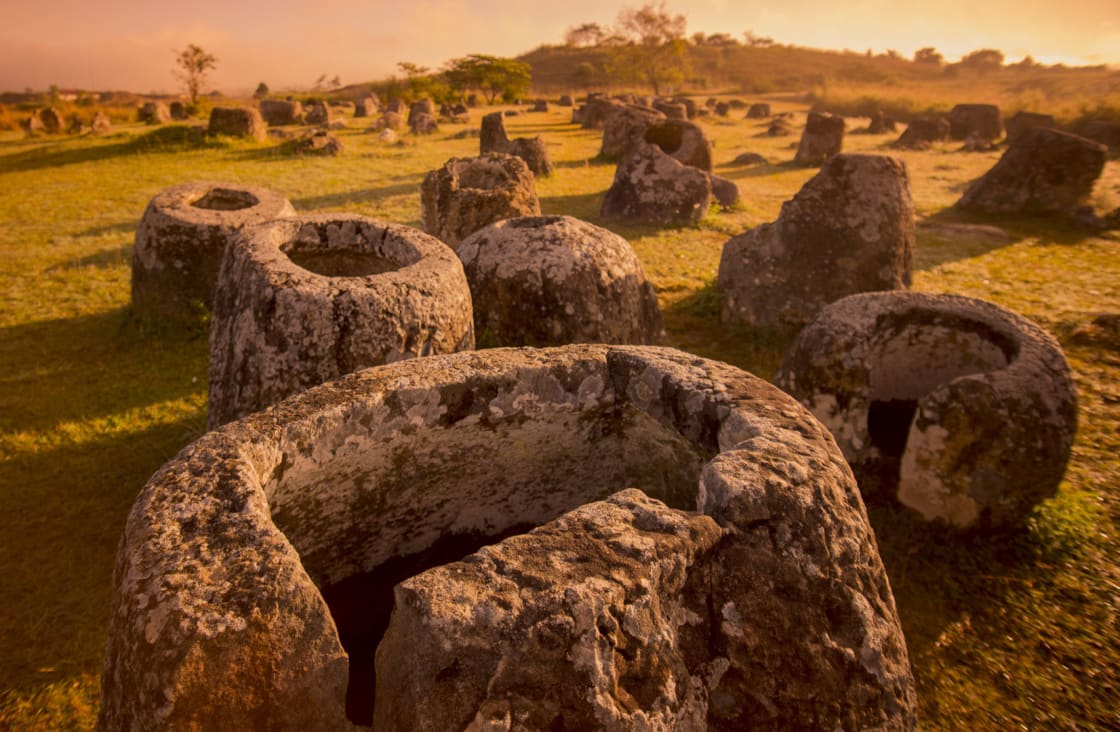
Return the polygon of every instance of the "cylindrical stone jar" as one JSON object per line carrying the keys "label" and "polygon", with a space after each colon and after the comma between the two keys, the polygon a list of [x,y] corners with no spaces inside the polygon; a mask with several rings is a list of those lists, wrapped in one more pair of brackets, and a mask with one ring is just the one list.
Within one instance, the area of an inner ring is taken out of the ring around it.
{"label": "cylindrical stone jar", "polygon": [[417,230],[356,215],[330,214],[292,218],[247,229],[229,248],[221,270],[211,323],[210,346],[210,427],[214,427],[253,412],[300,391],[363,367],[411,358],[473,349],[474,339],[470,292],[460,263],[453,251],[431,236]]}
{"label": "cylindrical stone jar", "polygon": [[373,723],[377,730],[503,729],[502,720],[520,719],[518,729],[914,729],[914,683],[891,591],[856,485],[834,441],[807,410],[766,382],[733,367],[667,348],[577,345],[551,349],[491,349],[389,364],[348,375],[202,436],[151,477],[131,510],[118,555],[100,712],[101,728],[336,730]]}
{"label": "cylindrical stone jar", "polygon": [[211,307],[220,265],[229,240],[244,227],[294,215],[295,211],[289,201],[278,193],[262,188],[215,182],[190,182],[165,189],[151,200],[136,230],[131,285],[133,307],[142,314],[185,320]]}

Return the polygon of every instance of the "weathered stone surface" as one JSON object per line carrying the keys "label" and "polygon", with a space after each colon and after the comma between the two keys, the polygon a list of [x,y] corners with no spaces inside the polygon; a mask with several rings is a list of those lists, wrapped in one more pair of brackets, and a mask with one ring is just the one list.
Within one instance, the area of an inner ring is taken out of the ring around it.
{"label": "weathered stone surface", "polygon": [[688,108],[685,104],[664,100],[655,100],[653,106],[657,110],[665,114],[667,118],[672,119],[686,121],[688,120]]}
{"label": "weathered stone surface", "polygon": [[867,130],[867,134],[882,134],[897,132],[897,122],[891,117],[887,116],[882,110],[875,112],[870,118]]}
{"label": "weathered stone surface", "polygon": [[549,112],[549,106],[547,100],[543,99],[538,99],[534,101],[533,106],[530,111],[538,113],[545,112]]}
{"label": "weathered stone surface", "polygon": [[731,165],[740,166],[751,166],[767,164],[768,162],[766,158],[760,154],[751,152],[747,152],[741,154],[731,161]]}
{"label": "weathered stone surface", "polygon": [[951,109],[948,116],[951,138],[957,140],[964,140],[974,136],[990,141],[997,140],[1002,137],[1003,131],[1000,110],[996,105],[986,104],[958,104]]}
{"label": "weathered stone surface", "polygon": [[420,115],[426,115],[431,118],[435,119],[437,111],[433,100],[429,99],[423,99],[412,103],[409,107],[407,122],[410,128],[412,128],[416,119]]}
{"label": "weathered stone surface", "polygon": [[777,221],[761,225],[729,240],[723,248],[717,282],[723,298],[722,319],[754,326],[801,327],[827,304],[853,293],[907,288],[911,280],[911,262],[915,228],[909,181],[905,165],[897,159],[873,155],[841,154],[827,161],[819,173],[807,182],[793,199],[784,203]]}
{"label": "weathered stone surface", "polygon": [[91,131],[97,135],[109,134],[112,130],[112,124],[108,116],[103,112],[99,110],[94,115],[91,122]]}
{"label": "weathered stone surface", "polygon": [[617,160],[638,139],[642,136],[651,123],[666,119],[665,115],[652,108],[629,105],[616,108],[604,124],[600,156],[610,160]]}
{"label": "weathered stone surface", "polygon": [[1106,146],[1113,155],[1120,153],[1120,122],[1104,120],[1090,120],[1083,123],[1076,128],[1076,132],[1082,136]]}
{"label": "weathered stone surface", "polygon": [[921,117],[911,120],[903,134],[892,145],[897,148],[902,149],[924,150],[930,148],[933,143],[948,140],[950,128],[948,120],[943,117]]}
{"label": "weathered stone surface", "polygon": [[215,135],[224,135],[262,140],[267,138],[267,127],[259,111],[251,108],[232,108],[214,107],[209,118],[208,134]]}
{"label": "weathered stone surface", "polygon": [[303,106],[299,101],[289,100],[264,99],[259,102],[259,112],[268,125],[278,126],[302,124],[304,120]]}
{"label": "weathered stone surface", "polygon": [[702,129],[694,123],[683,120],[667,119],[650,122],[642,134],[642,138],[645,142],[654,144],[671,157],[686,165],[708,172],[712,171],[711,144]]}
{"label": "weathered stone surface", "polygon": [[380,129],[387,129],[397,131],[404,127],[404,116],[399,113],[391,111],[386,111],[381,116],[376,126]]}
{"label": "weathered stone surface", "polygon": [[158,101],[149,101],[138,107],[137,114],[138,121],[148,124],[161,124],[170,121],[170,111],[165,103]]}
{"label": "weathered stone surface", "polygon": [[964,528],[992,528],[1019,525],[1039,502],[1055,494],[1065,469],[1077,424],[1076,394],[1068,366],[1057,342],[1034,323],[992,304],[960,296],[893,292],[851,296],[831,305],[800,333],[783,362],[775,383],[806,404],[833,433],[867,497],[894,497],[927,518]]}
{"label": "weathered stone surface", "polygon": [[409,121],[410,132],[415,135],[428,135],[437,133],[439,129],[437,122],[434,116],[424,113],[418,113],[414,114],[410,114]]}
{"label": "weathered stone surface", "polygon": [[344,150],[344,145],[338,138],[322,128],[308,132],[295,142],[293,148],[293,152],[298,155],[308,155],[339,156]]}
{"label": "weathered stone surface", "polygon": [[771,106],[767,103],[752,103],[748,109],[746,116],[747,119],[761,119],[769,117],[771,114]]}
{"label": "weathered stone surface", "polygon": [[1050,128],[1056,127],[1056,122],[1052,115],[1020,111],[1007,120],[1005,125],[1006,133],[1006,140],[1009,145],[1017,141],[1026,131],[1037,127]]}
{"label": "weathered stone surface", "polygon": [[730,208],[741,201],[741,197],[740,190],[735,182],[729,179],[714,175],[710,176],[712,190],[712,194],[718,204],[725,209]]}
{"label": "weathered stone surface", "polygon": [[471,289],[477,339],[484,345],[515,346],[540,346],[576,343],[650,344],[658,341],[663,327],[655,290],[646,279],[640,263],[628,242],[612,232],[568,216],[537,217],[502,220],[477,232],[462,241],[457,250]]}
{"label": "weathered stone surface", "polygon": [[730,113],[730,105],[726,102],[721,101],[714,106],[713,111],[716,116],[727,117]]}
{"label": "weathered stone surface", "polygon": [[139,313],[175,319],[183,319],[198,316],[200,306],[209,308],[212,303],[222,257],[229,242],[238,231],[245,227],[296,214],[289,201],[277,193],[261,188],[214,182],[191,182],[162,190],[148,205],[137,227],[132,263],[131,290],[133,307]]}
{"label": "weathered stone surface", "polygon": [[189,111],[186,105],[180,101],[174,101],[169,104],[168,110],[172,120],[183,121],[189,119],[190,117]]}
{"label": "weathered stone surface", "polygon": [[846,121],[841,117],[810,112],[794,159],[795,163],[803,165],[818,165],[841,152]]}
{"label": "weathered stone surface", "polygon": [[523,159],[535,176],[549,176],[553,171],[553,167],[542,137],[509,139],[506,132],[502,114],[496,111],[483,117],[480,138],[480,154],[495,152],[513,155]]}
{"label": "weathered stone surface", "polygon": [[624,102],[599,95],[589,95],[587,103],[573,112],[573,122],[579,123],[584,129],[601,129],[616,109],[625,106]]}
{"label": "weathered stone surface", "polygon": [[379,110],[379,104],[377,98],[371,95],[367,95],[359,99],[356,103],[354,117],[357,118],[370,118],[376,116]]}
{"label": "weathered stone surface", "polygon": [[55,107],[46,107],[38,110],[36,113],[42,125],[44,131],[49,134],[57,134],[63,131],[64,122],[62,114]]}
{"label": "weathered stone surface", "polygon": [[773,119],[765,134],[771,137],[781,137],[793,135],[795,130],[791,119],[786,116],[778,116]]}
{"label": "weathered stone surface", "polygon": [[[466,722],[427,728],[458,729],[493,718],[546,720],[545,729],[915,728],[914,682],[889,585],[851,473],[831,438],[806,410],[765,382],[732,367],[663,348],[572,346],[545,350],[487,350],[393,364],[346,376],[201,438],[152,477],[134,504],[120,545],[99,720],[104,729],[341,729],[348,674],[353,718],[381,729],[415,729],[400,714]],[[502,537],[559,519],[560,524],[438,570],[475,594],[457,596],[425,573],[399,587],[396,613],[381,641],[376,677],[367,671],[381,631],[367,619],[389,607],[394,567],[411,567],[404,577],[465,556]],[[519,553],[517,541],[561,541],[564,526],[583,535],[571,554]],[[372,602],[349,616],[339,604],[337,588],[372,577]],[[567,590],[555,576],[575,570],[578,555],[593,563]],[[633,491],[567,515],[626,488],[638,488],[667,509]],[[475,586],[465,571],[501,582]],[[505,557],[523,571],[503,572]],[[432,695],[411,693],[435,682]]]}
{"label": "weathered stone surface", "polygon": [[599,214],[605,219],[636,223],[679,225],[695,224],[707,213],[711,202],[711,182],[707,173],[682,163],[662,151],[659,146],[642,141],[618,165],[612,185],[605,195]]}
{"label": "weathered stone surface", "polygon": [[1030,213],[1047,213],[1070,210],[1090,194],[1094,183],[1102,172],[1108,153],[1104,146],[1073,134],[1046,128],[1034,128],[1019,136],[993,168],[971,184],[956,205],[962,209],[999,214]]}
{"label": "weathered stone surface", "polygon": [[212,428],[256,411],[310,387],[366,366],[474,348],[470,294],[462,267],[452,251],[437,240],[417,230],[356,215],[326,214],[278,220],[247,229],[227,249],[220,272],[211,321],[210,350],[209,424]]}
{"label": "weathered stone surface", "polygon": [[392,129],[386,128],[379,131],[378,138],[380,142],[387,143],[396,143],[399,138],[397,133]]}
{"label": "weathered stone surface", "polygon": [[537,216],[541,213],[533,174],[523,160],[515,156],[499,153],[489,153],[475,158],[452,158],[441,168],[426,175],[421,187],[422,222],[425,230],[454,248],[467,236],[497,221],[524,216]]}
{"label": "weathered stone surface", "polygon": [[696,118],[698,115],[699,107],[693,98],[678,96],[671,99],[672,103],[683,105],[685,108],[686,114],[685,118],[690,120]]}
{"label": "weathered stone surface", "polygon": [[408,107],[402,99],[398,98],[391,99],[386,107],[385,111],[404,115],[408,108]]}
{"label": "weathered stone surface", "polygon": [[304,106],[304,122],[309,125],[328,126],[334,118],[334,111],[330,106],[322,102],[314,102]]}

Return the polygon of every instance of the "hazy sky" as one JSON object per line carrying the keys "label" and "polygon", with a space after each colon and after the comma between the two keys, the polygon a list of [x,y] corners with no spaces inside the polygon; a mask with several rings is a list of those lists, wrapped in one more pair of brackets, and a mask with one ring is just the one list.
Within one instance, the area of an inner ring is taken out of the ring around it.
{"label": "hazy sky", "polygon": [[[88,89],[123,89],[140,92],[177,90],[173,74],[174,50],[196,42],[219,59],[211,85],[228,93],[244,92],[263,80],[274,90],[309,87],[320,74],[339,75],[344,83],[374,80],[395,72],[398,60],[436,67],[448,59],[472,53],[515,55],[545,43],[561,43],[565,29],[584,22],[612,23],[622,7],[640,5],[640,0],[318,0],[314,3],[277,0],[255,3],[244,0],[191,0],[165,3],[160,0],[46,0],[41,3],[0,0],[0,90],[44,89],[51,84]],[[999,48],[1012,60],[1029,53],[1043,62],[1120,64],[1120,0],[866,0],[710,0],[692,3],[670,0],[668,10],[688,16],[688,32],[724,32],[740,38],[746,29],[783,43],[824,48],[882,51],[891,47],[909,57],[917,47],[933,45],[952,60],[976,48]]]}

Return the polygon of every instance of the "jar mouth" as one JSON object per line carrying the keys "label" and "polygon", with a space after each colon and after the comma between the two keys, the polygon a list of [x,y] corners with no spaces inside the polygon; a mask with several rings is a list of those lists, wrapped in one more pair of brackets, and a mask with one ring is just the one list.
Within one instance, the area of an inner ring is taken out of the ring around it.
{"label": "jar mouth", "polygon": [[190,202],[191,207],[207,210],[226,211],[243,210],[257,205],[261,202],[257,197],[247,191],[224,188],[212,188],[199,198]]}
{"label": "jar mouth", "polygon": [[291,237],[279,244],[280,251],[295,265],[311,273],[327,277],[363,277],[397,271],[420,261],[421,255],[415,246],[380,228],[345,220],[306,221]]}
{"label": "jar mouth", "polygon": [[374,253],[322,247],[296,247],[284,252],[289,260],[301,268],[318,275],[330,277],[362,277],[396,271],[402,266],[393,260]]}

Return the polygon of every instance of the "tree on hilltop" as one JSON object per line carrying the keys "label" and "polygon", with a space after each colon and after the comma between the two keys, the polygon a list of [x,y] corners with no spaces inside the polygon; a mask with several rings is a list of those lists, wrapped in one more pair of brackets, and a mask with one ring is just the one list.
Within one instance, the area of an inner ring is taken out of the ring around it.
{"label": "tree on hilltop", "polygon": [[499,96],[509,102],[528,92],[531,82],[531,67],[526,63],[512,59],[480,54],[473,54],[468,56],[452,60],[448,62],[443,74],[449,86],[456,91],[462,92],[477,90],[485,96],[488,104],[492,104]]}
{"label": "tree on hilltop", "polygon": [[606,39],[609,34],[604,28],[597,23],[583,23],[583,24],[569,28],[565,35],[565,45],[573,47],[592,46],[598,46]]}
{"label": "tree on hilltop", "polygon": [[684,15],[672,15],[667,11],[665,1],[651,2],[638,8],[625,8],[618,16],[616,32],[629,42],[616,48],[610,66],[613,76],[621,80],[641,81],[651,87],[655,95],[660,95],[664,89],[684,79],[687,63],[687,45],[685,38],[687,23]]}
{"label": "tree on hilltop", "polygon": [[267,84],[263,81],[258,84],[256,89],[253,94],[254,99],[262,99],[266,98],[270,94],[270,90]]}
{"label": "tree on hilltop", "polygon": [[958,64],[962,67],[972,69],[983,72],[999,69],[1003,65],[1005,57],[1001,51],[994,49],[978,49],[963,56]]}
{"label": "tree on hilltop", "polygon": [[944,56],[931,46],[918,49],[914,54],[913,59],[913,63],[936,65],[941,65],[944,61]]}
{"label": "tree on hilltop", "polygon": [[216,68],[217,58],[195,44],[189,44],[186,49],[178,53],[175,62],[179,69],[174,72],[177,78],[184,83],[192,105],[196,104],[206,80],[208,72]]}

